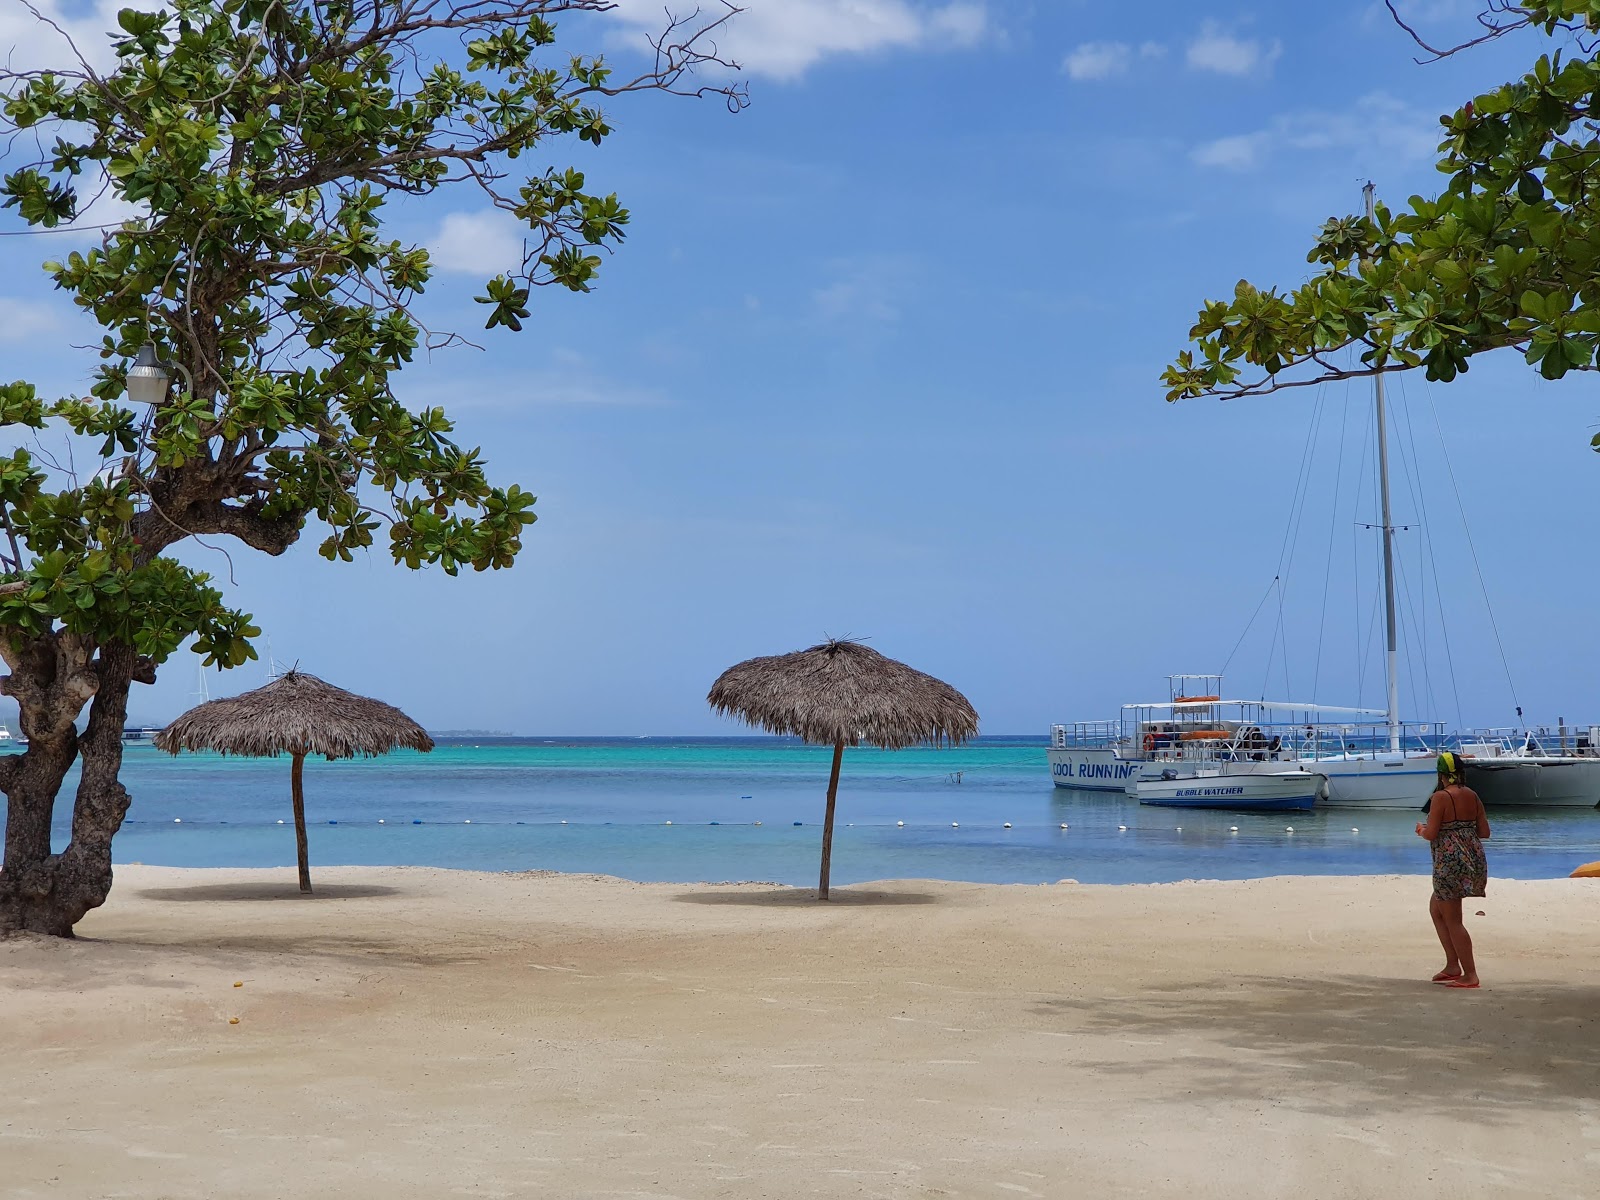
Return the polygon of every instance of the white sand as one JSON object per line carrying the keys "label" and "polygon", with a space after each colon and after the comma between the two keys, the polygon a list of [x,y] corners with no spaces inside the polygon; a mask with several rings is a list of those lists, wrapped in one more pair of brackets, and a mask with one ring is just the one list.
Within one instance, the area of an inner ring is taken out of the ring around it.
{"label": "white sand", "polygon": [[414,869],[318,869],[319,897],[299,899],[290,872],[122,867],[111,902],[85,922],[76,943],[29,939],[0,943],[0,1194],[9,1197],[607,1197],[754,1200],[799,1197],[1572,1197],[1600,1194],[1600,881],[1494,882],[1475,920],[1484,990],[1450,991],[1425,982],[1439,964],[1421,878],[1308,878],[1130,887],[1007,887],[908,882],[841,889],[828,907],[771,885],[642,885],[592,877],[474,874]]}

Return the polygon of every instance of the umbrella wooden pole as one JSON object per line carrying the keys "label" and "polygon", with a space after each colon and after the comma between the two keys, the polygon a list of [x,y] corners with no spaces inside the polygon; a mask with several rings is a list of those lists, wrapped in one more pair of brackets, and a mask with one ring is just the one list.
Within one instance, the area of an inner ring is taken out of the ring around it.
{"label": "umbrella wooden pole", "polygon": [[297,848],[300,892],[308,893],[312,892],[309,869],[307,836],[305,818],[303,786],[303,773],[304,753],[294,753],[291,772],[293,808]]}
{"label": "umbrella wooden pole", "polygon": [[822,845],[819,889],[819,899],[828,900],[831,851],[837,791],[845,742],[839,740],[835,745],[827,797]]}

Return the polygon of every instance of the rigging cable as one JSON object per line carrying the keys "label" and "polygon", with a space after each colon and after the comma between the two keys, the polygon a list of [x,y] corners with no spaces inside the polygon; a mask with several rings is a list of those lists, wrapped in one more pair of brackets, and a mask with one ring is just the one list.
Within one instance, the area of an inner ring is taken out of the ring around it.
{"label": "rigging cable", "polygon": [[1330,514],[1330,522],[1321,611],[1319,616],[1317,646],[1310,699],[1312,703],[1317,703],[1320,678],[1320,665],[1326,632],[1326,618],[1331,579],[1331,571],[1338,518],[1338,511],[1349,407],[1347,403],[1341,405],[1341,421],[1338,442],[1338,454]]}
{"label": "rigging cable", "polygon": [[1326,404],[1326,383],[1317,388],[1289,514],[1286,521],[1276,575],[1279,582],[1277,624],[1274,633],[1273,644],[1263,676],[1262,697],[1264,698],[1270,686],[1270,672],[1272,660],[1278,646],[1282,646],[1285,695],[1293,695],[1289,671],[1289,653],[1286,638],[1285,606],[1286,586],[1281,582],[1291,567],[1309,497],[1312,478],[1311,465],[1313,454]]}
{"label": "rigging cable", "polygon": [[1226,675],[1228,666],[1247,636],[1262,608],[1278,583],[1278,578],[1274,576],[1257,607],[1223,665],[1221,674]]}
{"label": "rigging cable", "polygon": [[1521,707],[1509,666],[1475,546],[1467,520],[1459,486],[1448,451],[1443,438],[1442,427],[1433,398],[1432,390],[1429,386],[1426,391],[1448,473],[1457,502],[1458,510],[1494,637],[1513,702],[1520,723],[1522,716]]}
{"label": "rigging cable", "polygon": [[[1457,728],[1464,728],[1465,724],[1454,660],[1450,653],[1450,636],[1444,603],[1444,592],[1439,579],[1437,556],[1432,535],[1431,522],[1426,510],[1426,490],[1420,487],[1420,465],[1418,465],[1418,501],[1422,524],[1421,547],[1424,551],[1432,574],[1444,646],[1442,651],[1449,677],[1456,713]],[[1413,422],[1411,417],[1408,398],[1405,393],[1404,376],[1400,375],[1398,381],[1406,415],[1407,435],[1411,441],[1413,463],[1419,463]],[[1440,436],[1441,453],[1446,453],[1442,438],[1442,430]]]}

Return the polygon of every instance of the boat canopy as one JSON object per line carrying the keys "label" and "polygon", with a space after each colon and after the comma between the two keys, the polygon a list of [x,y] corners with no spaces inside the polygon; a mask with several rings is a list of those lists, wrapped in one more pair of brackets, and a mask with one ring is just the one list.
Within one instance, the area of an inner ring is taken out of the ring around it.
{"label": "boat canopy", "polygon": [[1189,701],[1165,701],[1123,705],[1123,710],[1140,709],[1164,709],[1189,710],[1222,706],[1232,706],[1290,710],[1295,711],[1355,715],[1387,715],[1387,709],[1359,708],[1258,700],[1219,700],[1201,699]]}

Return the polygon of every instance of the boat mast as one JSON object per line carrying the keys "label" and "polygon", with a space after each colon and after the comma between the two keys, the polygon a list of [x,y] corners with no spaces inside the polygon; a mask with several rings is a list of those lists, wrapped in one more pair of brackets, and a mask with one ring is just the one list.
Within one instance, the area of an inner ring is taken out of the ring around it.
{"label": "boat mast", "polygon": [[[1398,695],[1397,650],[1397,633],[1393,553],[1394,528],[1391,517],[1390,487],[1388,465],[1384,379],[1381,369],[1374,377],[1374,389],[1381,505],[1386,621],[1387,712],[1386,721],[1390,751],[1400,751],[1400,729]],[[1370,182],[1364,188],[1366,214],[1370,222],[1375,216],[1375,185]]]}

